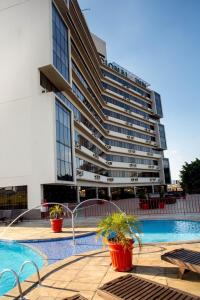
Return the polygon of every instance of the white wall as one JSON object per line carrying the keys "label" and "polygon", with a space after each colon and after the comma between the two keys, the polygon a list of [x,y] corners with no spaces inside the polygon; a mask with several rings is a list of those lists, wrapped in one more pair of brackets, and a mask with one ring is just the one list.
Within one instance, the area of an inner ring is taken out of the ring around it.
{"label": "white wall", "polygon": [[29,207],[39,204],[42,196],[41,189],[41,184],[55,182],[55,109],[54,96],[51,94],[42,94],[39,82],[39,67],[52,63],[51,42],[51,17],[50,13],[51,1],[47,0],[31,0],[27,1],[13,0],[0,0],[0,99],[0,187],[16,185],[28,185],[29,203]]}

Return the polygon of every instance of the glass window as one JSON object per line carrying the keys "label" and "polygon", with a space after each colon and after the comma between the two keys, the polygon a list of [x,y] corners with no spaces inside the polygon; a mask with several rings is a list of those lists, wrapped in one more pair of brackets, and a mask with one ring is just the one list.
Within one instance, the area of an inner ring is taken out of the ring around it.
{"label": "glass window", "polygon": [[162,106],[161,102],[161,98],[159,94],[155,92],[154,91],[155,98],[155,102],[156,114],[160,117],[162,118],[163,116]]}
{"label": "glass window", "polygon": [[70,123],[71,118],[71,114],[57,99],[56,102],[56,119],[57,117],[56,126],[56,132],[57,154],[57,180],[71,181],[73,180],[73,176],[72,155],[72,150],[71,129]]}
{"label": "glass window", "polygon": [[69,76],[69,59],[68,42],[69,44],[68,37],[68,29],[58,12],[55,6],[56,5],[52,5],[52,17],[53,37],[53,64],[68,82],[70,81]]}

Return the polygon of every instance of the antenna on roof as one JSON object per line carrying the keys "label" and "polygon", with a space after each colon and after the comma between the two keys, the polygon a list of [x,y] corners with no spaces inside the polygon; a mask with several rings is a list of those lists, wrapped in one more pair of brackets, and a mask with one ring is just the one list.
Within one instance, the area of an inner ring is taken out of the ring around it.
{"label": "antenna on roof", "polygon": [[83,9],[81,10],[82,12],[86,11],[90,11],[92,9],[88,8]]}

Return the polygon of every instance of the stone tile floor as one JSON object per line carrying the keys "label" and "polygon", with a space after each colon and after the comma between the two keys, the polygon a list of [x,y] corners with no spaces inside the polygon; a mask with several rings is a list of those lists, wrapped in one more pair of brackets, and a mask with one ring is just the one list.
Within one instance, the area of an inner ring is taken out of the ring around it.
{"label": "stone tile floor", "polygon": [[[48,220],[40,220],[36,221],[29,221],[16,224],[10,227],[0,226],[0,239],[5,239],[18,240],[16,241],[23,240],[30,240],[34,239],[38,240],[43,239],[49,239],[60,238],[71,237],[72,235],[72,230],[70,222],[70,220],[65,220],[63,229],[61,233],[53,233],[50,227],[50,221]],[[80,227],[75,229],[76,234],[79,235],[93,231],[95,231],[95,229],[96,228],[84,226],[86,227]]]}
{"label": "stone tile floor", "polygon": [[[94,251],[80,255],[74,256],[49,267],[44,268],[42,276],[46,276],[42,281],[42,286],[34,288],[26,294],[26,299],[37,300],[47,299],[52,300],[59,300],[63,299],[67,296],[71,296],[77,293],[81,294],[87,298],[96,300],[101,299],[96,292],[97,288],[106,282],[125,274],[113,271],[112,266],[111,268],[109,253],[103,249],[100,251]],[[141,277],[149,279],[196,295],[200,296],[200,274],[190,272],[186,274],[183,280],[177,279],[177,267],[161,260],[160,257],[164,252],[174,249],[178,247],[182,247],[195,250],[200,251],[200,243],[196,243],[192,244],[172,245],[155,245],[144,246],[140,253],[136,247],[134,250],[133,261],[134,267],[131,272]],[[16,289],[1,299],[15,299]],[[22,287],[25,288],[28,283],[31,284],[36,280],[31,278],[26,281]]]}

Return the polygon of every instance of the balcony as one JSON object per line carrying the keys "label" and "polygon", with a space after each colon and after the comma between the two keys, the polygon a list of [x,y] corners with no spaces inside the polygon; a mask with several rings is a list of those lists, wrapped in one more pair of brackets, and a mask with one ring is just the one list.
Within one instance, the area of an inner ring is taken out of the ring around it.
{"label": "balcony", "polygon": [[48,64],[50,65],[43,66],[38,69],[49,79],[49,80],[59,91],[63,91],[66,92],[72,89],[69,83],[60,73],[53,65],[54,64]]}
{"label": "balcony", "polygon": [[77,169],[77,179],[78,181],[97,182],[97,181],[103,184],[106,186],[109,184],[113,184],[119,186],[122,184],[127,184],[127,185],[135,183],[136,184],[148,184],[150,185],[155,184],[159,184],[160,182],[160,178],[150,177],[109,177],[97,174],[90,172]]}

